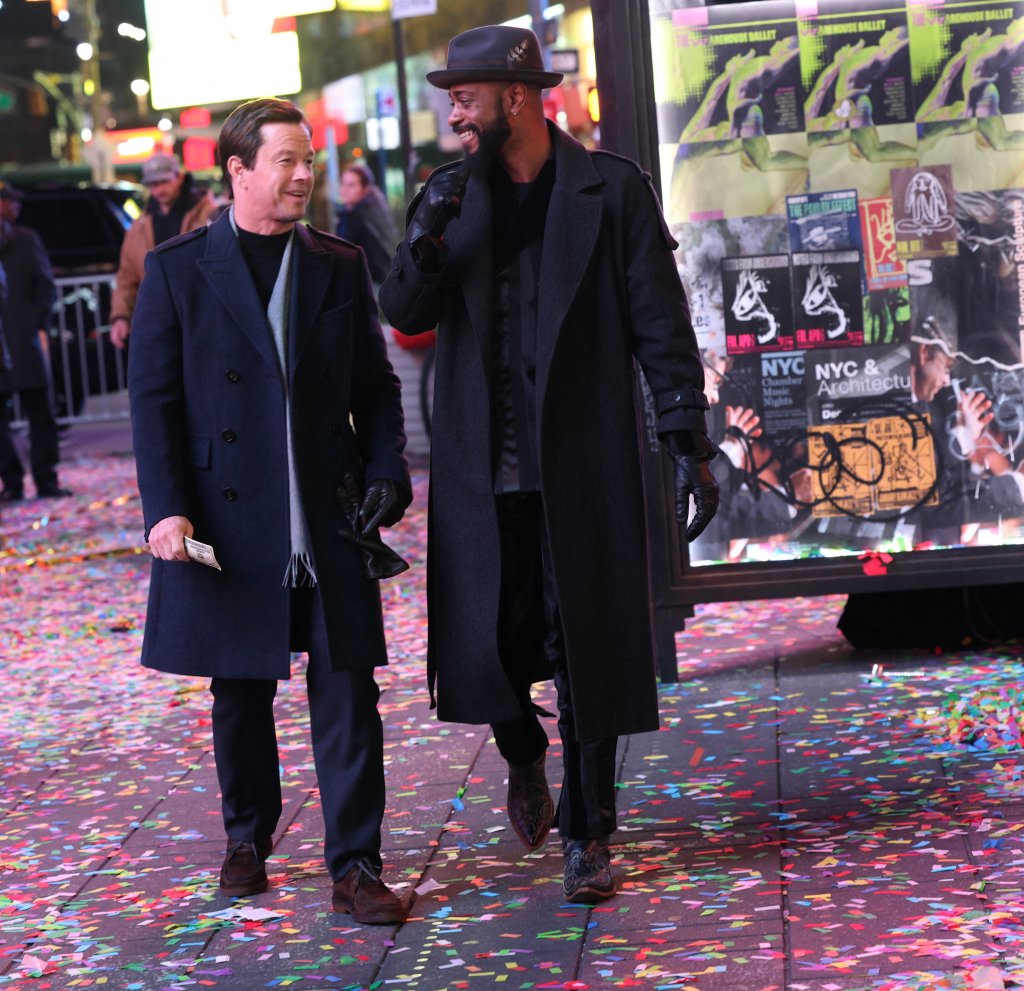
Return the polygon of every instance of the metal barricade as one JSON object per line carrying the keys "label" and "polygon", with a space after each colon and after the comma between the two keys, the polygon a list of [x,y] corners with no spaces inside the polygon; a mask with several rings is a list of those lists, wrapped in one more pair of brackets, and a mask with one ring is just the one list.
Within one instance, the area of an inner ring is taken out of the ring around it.
{"label": "metal barricade", "polygon": [[[46,339],[54,406],[59,424],[73,424],[127,419],[129,415],[127,399],[126,352],[113,346],[109,334],[110,297],[114,282],[114,274],[93,275],[56,278],[57,293],[51,326]],[[21,411],[15,395],[13,426],[23,426]]]}

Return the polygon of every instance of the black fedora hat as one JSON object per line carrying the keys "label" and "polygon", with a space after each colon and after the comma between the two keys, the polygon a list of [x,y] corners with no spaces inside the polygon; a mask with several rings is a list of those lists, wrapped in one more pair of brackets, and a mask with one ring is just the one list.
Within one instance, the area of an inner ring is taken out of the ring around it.
{"label": "black fedora hat", "polygon": [[494,81],[521,82],[546,88],[558,85],[563,80],[563,73],[545,71],[540,45],[534,32],[528,29],[504,25],[491,25],[472,29],[457,36],[449,43],[446,69],[430,71],[426,76],[429,83],[441,89],[448,89],[457,83]]}

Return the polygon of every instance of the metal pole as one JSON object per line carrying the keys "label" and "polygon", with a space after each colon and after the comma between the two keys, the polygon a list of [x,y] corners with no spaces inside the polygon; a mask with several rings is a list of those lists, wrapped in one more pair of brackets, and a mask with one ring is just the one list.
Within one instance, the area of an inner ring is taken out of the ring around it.
{"label": "metal pole", "polygon": [[544,39],[545,35],[542,5],[542,0],[529,0],[529,11],[533,25],[534,31],[540,42],[543,59],[545,66],[550,66],[550,60],[548,52],[548,47],[545,43]]}
{"label": "metal pole", "polygon": [[84,10],[88,34],[88,41],[92,48],[92,57],[84,62],[85,75],[92,85],[92,92],[89,96],[92,119],[93,146],[92,169],[93,180],[97,182],[109,182],[113,180],[114,174],[110,154],[106,147],[104,135],[105,119],[100,78],[99,54],[100,32],[95,0],[85,0]]}
{"label": "metal pole", "polygon": [[409,204],[414,193],[414,185],[411,136],[409,116],[407,78],[406,74],[404,34],[402,20],[393,18],[392,27],[395,61],[397,73],[397,92],[399,108],[400,153],[403,177],[405,202]]}

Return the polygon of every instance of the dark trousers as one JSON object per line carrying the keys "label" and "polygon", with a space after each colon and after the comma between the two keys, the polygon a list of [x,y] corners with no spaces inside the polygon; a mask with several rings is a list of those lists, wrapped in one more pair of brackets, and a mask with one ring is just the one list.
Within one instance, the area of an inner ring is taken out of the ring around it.
{"label": "dark trousers", "polygon": [[[385,803],[382,726],[377,707],[379,692],[372,669],[331,671],[319,591],[305,588],[292,590],[293,649],[309,651],[306,674],[313,752],[325,826],[325,857],[331,877],[338,881],[357,860],[364,858],[380,870],[381,827]],[[278,752],[273,710],[277,680],[214,678],[211,683],[213,740],[225,829],[228,839],[252,841],[274,835],[282,810]]]}
{"label": "dark trousers", "polygon": [[556,820],[562,839],[605,838],[615,830],[616,737],[582,741],[577,739],[564,639],[544,522],[541,496],[535,492],[497,496],[502,558],[501,599],[499,621],[499,648],[506,673],[521,703],[522,717],[491,726],[500,753],[511,764],[530,764],[545,752],[549,741],[530,697],[530,686],[545,671],[544,659],[553,671],[557,695],[558,727],[563,749],[563,779]]}
{"label": "dark trousers", "polygon": [[[57,482],[56,466],[59,458],[58,429],[51,405],[49,388],[18,390],[22,411],[28,423],[29,431],[31,473],[37,489],[56,486]],[[5,490],[22,493],[24,470],[12,438],[6,412],[12,393],[0,394],[0,476]]]}

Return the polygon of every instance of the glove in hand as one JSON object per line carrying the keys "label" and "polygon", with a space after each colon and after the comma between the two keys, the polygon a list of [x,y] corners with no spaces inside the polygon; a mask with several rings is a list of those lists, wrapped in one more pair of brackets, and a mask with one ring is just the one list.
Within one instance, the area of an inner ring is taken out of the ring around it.
{"label": "glove in hand", "polygon": [[[365,576],[372,581],[393,577],[409,568],[408,563],[382,542],[376,529],[364,533],[361,529],[360,514],[362,505],[366,502],[366,497],[360,497],[358,485],[354,476],[348,472],[336,493],[350,526],[339,531],[339,537],[354,544],[361,551]],[[395,521],[403,515],[399,506]],[[387,483],[395,488],[394,483]]]}
{"label": "glove in hand", "polygon": [[463,167],[439,173],[430,180],[408,226],[407,237],[410,245],[414,245],[422,238],[426,237],[435,242],[440,240],[449,222],[460,214],[462,200],[465,193],[469,173],[467,168]]}
{"label": "glove in hand", "polygon": [[695,505],[695,512],[692,520],[686,528],[686,538],[689,543],[695,540],[704,530],[717,512],[720,497],[718,485],[711,471],[710,461],[685,456],[673,458],[675,469],[674,490],[677,521],[682,525],[686,525],[689,506],[689,498],[692,494]]}
{"label": "glove in hand", "polygon": [[391,479],[374,479],[367,482],[364,494],[358,510],[356,525],[359,535],[364,537],[370,534],[379,526],[391,526],[400,521],[405,510],[396,484]]}

